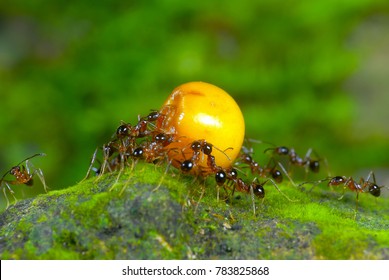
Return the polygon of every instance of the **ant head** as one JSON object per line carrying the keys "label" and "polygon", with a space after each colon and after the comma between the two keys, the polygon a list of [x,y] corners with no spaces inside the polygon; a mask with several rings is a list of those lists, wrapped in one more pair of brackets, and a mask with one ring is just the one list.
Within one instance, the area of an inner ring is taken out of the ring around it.
{"label": "ant head", "polygon": [[236,169],[234,168],[232,168],[228,170],[228,176],[232,179],[236,179],[238,175],[238,173]]}
{"label": "ant head", "polygon": [[216,172],[215,177],[216,183],[220,186],[224,184],[227,178],[227,177],[226,173],[222,170],[220,170]]}
{"label": "ant head", "polygon": [[134,150],[132,155],[136,158],[139,158],[143,156],[144,152],[143,148],[141,147],[139,147]]}
{"label": "ant head", "polygon": [[186,160],[182,162],[181,165],[181,169],[183,172],[187,172],[191,171],[194,166],[194,163],[190,160]]}
{"label": "ant head", "polygon": [[309,168],[312,172],[317,173],[318,173],[320,168],[320,164],[318,160],[313,160],[315,161],[310,161],[309,164]]}
{"label": "ant head", "polygon": [[277,183],[281,183],[283,179],[283,175],[282,175],[281,171],[277,170],[279,169],[274,169],[271,173],[272,177]]}
{"label": "ant head", "polygon": [[377,197],[379,197],[381,193],[381,190],[379,190],[383,187],[381,187],[376,184],[370,184],[369,187],[368,192],[374,196]]}
{"label": "ant head", "polygon": [[289,149],[288,148],[284,146],[281,146],[274,149],[274,150],[277,154],[282,155],[288,155],[289,151]]}
{"label": "ant head", "polygon": [[152,122],[159,120],[157,119],[162,115],[158,112],[160,111],[153,111],[146,117],[147,119],[147,121]]}
{"label": "ant head", "polygon": [[253,160],[251,156],[245,153],[244,154],[243,153],[241,157],[243,161],[243,162],[247,164],[251,164]]}
{"label": "ant head", "polygon": [[123,124],[119,126],[116,131],[116,135],[118,138],[122,138],[128,136],[129,134],[129,125],[125,124]]}
{"label": "ant head", "polygon": [[21,169],[20,166],[16,166],[12,167],[12,168],[9,172],[10,174],[15,176],[15,175],[19,173]]}
{"label": "ant head", "polygon": [[167,138],[166,134],[162,133],[160,133],[156,135],[154,139],[155,139],[156,142],[164,142],[168,139]]}
{"label": "ant head", "polygon": [[194,141],[193,143],[192,141],[191,148],[192,150],[196,152],[200,151],[201,149],[201,145],[200,141]]}
{"label": "ant head", "polygon": [[337,176],[332,178],[331,178],[329,182],[328,183],[329,186],[336,186],[346,183],[346,178],[341,176]]}
{"label": "ant head", "polygon": [[252,183],[252,187],[253,189],[254,195],[260,198],[264,198],[265,195],[265,191],[263,187],[264,184],[260,184]]}
{"label": "ant head", "polygon": [[283,146],[278,146],[280,147],[269,148],[265,149],[264,152],[265,153],[270,150],[275,151],[273,152],[279,155],[288,155],[289,153],[289,149],[287,147]]}
{"label": "ant head", "polygon": [[206,155],[211,155],[212,151],[212,144],[209,143],[205,143],[202,148],[203,153]]}
{"label": "ant head", "polygon": [[116,150],[114,142],[110,141],[112,142],[107,143],[109,144],[104,144],[103,147],[103,152],[106,157],[110,157],[117,149]]}

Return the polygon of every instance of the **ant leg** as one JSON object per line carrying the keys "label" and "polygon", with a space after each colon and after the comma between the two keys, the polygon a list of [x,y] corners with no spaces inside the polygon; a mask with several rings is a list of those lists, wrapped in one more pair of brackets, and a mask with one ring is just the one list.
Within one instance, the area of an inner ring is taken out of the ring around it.
{"label": "ant leg", "polygon": [[82,182],[88,178],[93,167],[93,165],[96,159],[98,148],[96,148],[92,156],[89,167],[85,176],[81,181]]}
{"label": "ant leg", "polygon": [[159,188],[162,184],[165,178],[165,177],[169,170],[171,165],[171,161],[169,161],[166,167],[164,174],[162,175],[160,180],[157,186],[152,190],[153,192],[158,190]]}
{"label": "ant leg", "polygon": [[220,149],[215,146],[212,147],[214,148],[225,155],[228,160],[231,161],[230,157],[225,153],[225,151],[230,150],[231,148],[231,150],[234,148],[230,147],[224,150],[222,150]]}
{"label": "ant leg", "polygon": [[123,169],[120,169],[117,176],[116,177],[116,178],[114,182],[109,189],[109,191],[113,191],[113,190],[118,182],[121,176],[122,170]]}
{"label": "ant leg", "polygon": [[[304,182],[299,184],[298,187],[300,187],[305,184],[309,183],[312,184],[312,187],[307,191],[310,192],[318,185],[323,182],[327,181],[331,179],[331,177],[328,177],[320,180],[308,182]],[[331,185],[330,187],[333,192],[333,189]]]}
{"label": "ant leg", "polygon": [[219,202],[220,192],[220,186],[216,184],[217,196],[217,202]]}
{"label": "ant leg", "polygon": [[[12,190],[7,182],[4,182],[4,183],[13,197],[14,199],[15,204],[17,201],[17,199],[14,194],[13,190]],[[3,186],[3,192],[7,202],[7,204],[6,208],[8,208],[10,204],[9,201],[9,200],[6,194],[6,190]]]}
{"label": "ant leg", "polygon": [[282,192],[277,185],[272,179],[268,179],[273,185],[279,193],[285,197],[285,198],[291,202],[296,202],[299,200],[294,200],[290,199],[287,195]]}
{"label": "ant leg", "polygon": [[112,172],[109,162],[110,154],[110,146],[105,144],[104,144],[102,148],[103,152],[103,163],[102,163],[100,168],[100,172],[98,176],[95,181],[96,182],[98,181],[105,172],[106,168],[108,168],[110,173],[111,172]]}
{"label": "ant leg", "polygon": [[312,148],[309,148],[306,153],[304,157],[305,165],[304,163],[305,175],[305,179],[306,181],[309,171],[309,163],[311,159],[310,160],[310,156],[312,152]]}
{"label": "ant leg", "polygon": [[[122,188],[120,192],[119,191],[119,196],[121,196],[131,180],[134,176],[133,173],[131,173],[128,178],[126,182],[124,183]],[[109,191],[113,190],[113,186],[114,187],[113,185],[109,190]]]}
{"label": "ant leg", "polygon": [[344,186],[342,194],[338,199],[339,200],[343,199],[344,196],[346,191],[346,183],[345,186]]}
{"label": "ant leg", "polygon": [[295,183],[288,173],[284,167],[281,163],[282,162],[278,162],[278,166],[279,165],[281,169],[292,184],[294,187],[297,187],[296,183]]}
{"label": "ant leg", "polygon": [[195,208],[195,211],[196,213],[201,200],[203,197],[205,193],[205,188],[203,184],[201,188],[202,190],[200,196]]}
{"label": "ant leg", "polygon": [[326,168],[328,177],[332,177],[329,167],[328,161],[326,157],[322,159],[324,160],[323,161]]}
{"label": "ant leg", "polygon": [[8,197],[6,193],[6,190],[4,186],[3,187],[3,193],[7,203],[6,208],[7,210],[9,206],[10,205]]}
{"label": "ant leg", "polygon": [[[250,184],[250,193],[252,202],[253,212],[254,217],[256,214],[255,199],[254,192],[252,184]],[[253,179],[256,180],[256,179],[257,178]]]}
{"label": "ant leg", "polygon": [[31,156],[24,160],[18,164],[19,165],[23,163],[23,161],[25,162],[26,169],[29,175],[31,169],[35,169],[33,164],[29,162],[29,160],[35,157],[40,156],[46,156],[46,154],[44,153],[38,153]]}
{"label": "ant leg", "polygon": [[[36,168],[32,163],[27,160],[26,160],[25,164],[27,173],[30,177],[31,178],[36,174],[39,178],[43,186],[46,193],[47,193],[48,186],[46,184],[44,177],[43,172],[40,168]],[[32,169],[34,171],[31,173]],[[42,154],[37,154],[40,155]],[[45,155],[44,153],[43,155]]]}
{"label": "ant leg", "polygon": [[47,193],[48,188],[49,189],[47,185],[46,184],[45,179],[43,173],[43,171],[39,168],[35,170],[33,174],[37,174],[39,178],[43,185],[45,192]]}
{"label": "ant leg", "polygon": [[[27,174],[31,174],[31,170],[35,170],[36,168],[34,166],[29,160],[35,157],[40,156],[46,156],[46,154],[44,153],[39,153],[37,154],[33,154],[35,155],[31,156],[24,160],[25,164],[25,169],[26,167]],[[23,161],[18,164],[18,165],[22,164]]]}
{"label": "ant leg", "polygon": [[359,197],[359,193],[357,190],[356,197],[356,207],[354,213],[354,221],[356,219],[358,212],[358,205]]}
{"label": "ant leg", "polygon": [[[33,166],[29,161],[30,160],[26,160],[25,162],[25,166],[26,168],[27,174],[31,174],[30,171],[30,167],[33,168]],[[29,165],[31,164],[31,166]]]}
{"label": "ant leg", "polygon": [[118,182],[124,170],[125,166],[124,167],[125,161],[125,154],[123,153],[118,154],[120,155],[120,168],[115,181],[112,185],[110,189],[108,190],[111,191],[112,191],[115,186]]}
{"label": "ant leg", "polygon": [[366,181],[367,183],[370,179],[371,176],[373,179],[373,183],[376,184],[376,182],[375,173],[372,171],[370,171],[366,179]]}
{"label": "ant leg", "polygon": [[358,209],[359,196],[359,192],[357,192],[356,197],[356,209],[355,209],[357,213]]}

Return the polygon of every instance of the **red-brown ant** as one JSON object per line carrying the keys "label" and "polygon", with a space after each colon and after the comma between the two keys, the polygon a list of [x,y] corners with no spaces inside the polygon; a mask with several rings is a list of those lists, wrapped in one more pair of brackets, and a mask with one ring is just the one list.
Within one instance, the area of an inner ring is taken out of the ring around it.
{"label": "red-brown ant", "polygon": [[[344,176],[336,176],[329,179],[328,185],[330,187],[343,185],[345,190],[347,187],[350,191],[356,192],[356,210],[358,206],[359,193],[369,193],[375,197],[379,197],[381,193],[381,188],[385,187],[376,185],[375,173],[371,171],[368,175],[366,179],[362,178],[357,182],[351,177],[348,178]],[[338,199],[342,199],[344,195],[344,191],[343,192],[342,196]],[[373,182],[370,181],[371,176],[373,178]]]}
{"label": "red-brown ant", "polygon": [[[28,161],[31,159],[38,156],[43,156],[47,155],[43,153],[38,153],[23,160],[15,166],[13,167],[4,174],[0,180],[0,186],[2,186],[4,195],[7,201],[7,209],[9,206],[9,201],[6,192],[6,187],[10,193],[13,197],[16,203],[17,200],[12,189],[11,190],[11,185],[21,185],[23,184],[27,186],[33,186],[33,178],[36,173],[41,182],[44,188],[45,192],[47,192],[48,188],[46,184],[42,170],[40,168],[36,168]],[[5,177],[9,174],[15,178],[12,180],[6,180]]]}
{"label": "red-brown ant", "polygon": [[[312,183],[314,184],[311,190],[318,184],[328,181],[327,185],[332,188],[332,187],[343,186],[343,191],[342,195],[337,199],[341,200],[344,197],[346,188],[356,193],[356,207],[355,211],[357,212],[358,209],[359,193],[369,193],[375,197],[379,197],[381,194],[381,189],[386,186],[377,186],[375,175],[372,170],[368,175],[366,179],[360,178],[359,182],[355,181],[352,177],[340,176],[329,177]],[[300,186],[305,184],[309,182],[306,182],[299,185]],[[369,181],[372,177],[373,181]]]}

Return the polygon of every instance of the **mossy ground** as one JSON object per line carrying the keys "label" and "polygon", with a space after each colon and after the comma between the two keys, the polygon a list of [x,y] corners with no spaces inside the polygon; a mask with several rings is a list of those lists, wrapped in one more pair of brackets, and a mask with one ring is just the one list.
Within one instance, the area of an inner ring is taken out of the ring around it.
{"label": "mossy ground", "polygon": [[[341,200],[337,199],[340,194],[319,186],[308,192],[285,183],[278,185],[286,195],[296,201],[289,201],[270,185],[266,185],[266,198],[262,201],[255,199],[256,214],[253,213],[251,197],[246,194],[236,193],[226,201],[217,199],[217,192],[213,180],[204,182],[168,171],[160,187],[155,190],[165,172],[165,168],[146,164],[138,164],[135,169],[124,172],[113,186],[118,174],[109,174],[87,180],[63,190],[50,192],[32,199],[20,201],[10,207],[0,215],[0,249],[1,259],[389,259],[389,201],[388,197],[376,199],[369,195],[360,195],[358,213],[355,217],[355,194],[349,193]],[[225,197],[222,189],[220,197]],[[205,195],[200,199],[203,189]]]}

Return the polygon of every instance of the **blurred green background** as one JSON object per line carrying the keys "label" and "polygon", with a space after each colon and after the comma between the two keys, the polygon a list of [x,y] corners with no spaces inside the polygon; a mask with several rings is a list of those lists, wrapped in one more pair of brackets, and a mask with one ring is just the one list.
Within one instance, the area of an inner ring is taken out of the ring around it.
{"label": "blurred green background", "polygon": [[[389,163],[389,78],[389,2],[385,0],[254,1],[250,0],[230,1],[97,1],[1,0],[0,5],[0,169],[2,173],[24,158],[38,152],[45,152],[47,157],[34,159],[35,165],[43,168],[48,185],[53,189],[60,189],[76,183],[85,175],[92,154],[96,147],[108,141],[121,121],[134,123],[139,115],[146,115],[152,109],[158,109],[169,94],[176,86],[189,81],[199,80],[212,83],[228,91],[240,105],[246,120],[246,135],[250,138],[293,147],[303,156],[308,148],[313,148],[320,157],[327,157],[332,174],[366,176],[369,170],[375,170],[381,181],[387,182]],[[254,144],[258,157],[267,146]],[[34,191],[23,187],[23,197],[33,195]],[[42,192],[40,185],[35,192]]]}

